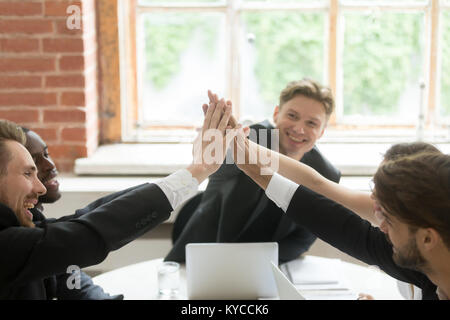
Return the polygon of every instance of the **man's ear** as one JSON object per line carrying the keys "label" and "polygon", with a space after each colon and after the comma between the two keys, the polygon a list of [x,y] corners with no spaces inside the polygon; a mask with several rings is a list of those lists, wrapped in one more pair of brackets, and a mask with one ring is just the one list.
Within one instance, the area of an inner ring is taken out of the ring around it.
{"label": "man's ear", "polygon": [[277,120],[279,115],[280,107],[277,105],[274,110],[273,117],[273,121],[276,125],[277,124]]}
{"label": "man's ear", "polygon": [[417,231],[416,238],[418,244],[425,252],[430,251],[437,247],[439,244],[443,242],[443,240],[439,233],[433,228],[421,228]]}

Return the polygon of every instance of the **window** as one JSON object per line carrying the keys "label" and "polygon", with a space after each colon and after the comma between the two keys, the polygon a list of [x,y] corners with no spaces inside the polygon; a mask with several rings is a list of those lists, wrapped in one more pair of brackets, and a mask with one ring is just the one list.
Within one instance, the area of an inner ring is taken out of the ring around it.
{"label": "window", "polygon": [[440,55],[441,64],[440,73],[440,84],[439,117],[442,117],[446,123],[450,123],[450,54],[450,1],[447,1],[443,7],[439,20],[441,25],[440,28],[440,45],[441,47],[439,51]]}
{"label": "window", "polygon": [[[330,120],[329,128],[339,130],[349,128],[379,130],[386,128],[408,130],[407,135],[415,136],[417,127],[433,128],[433,138],[447,138],[450,117],[450,63],[450,1],[429,0],[402,0],[390,1],[368,0],[268,0],[264,1],[252,0],[132,0],[121,2],[121,52],[123,101],[122,105],[122,136],[125,141],[190,141],[195,134],[193,129],[202,123],[201,105],[207,101],[206,89],[210,89],[233,101],[235,115],[241,120],[260,121],[271,117],[281,91],[289,81],[308,77],[330,86],[336,94],[336,112]],[[445,132],[445,137],[436,134],[436,128]]]}

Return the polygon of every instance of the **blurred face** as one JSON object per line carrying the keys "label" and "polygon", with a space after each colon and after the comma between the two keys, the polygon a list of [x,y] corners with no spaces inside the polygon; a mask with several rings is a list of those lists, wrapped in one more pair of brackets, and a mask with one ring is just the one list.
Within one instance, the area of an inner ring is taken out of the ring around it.
{"label": "blurred face", "polygon": [[37,176],[37,169],[28,151],[20,144],[14,141],[7,141],[6,143],[12,155],[12,159],[8,162],[6,174],[0,177],[0,202],[12,209],[18,219],[21,226],[28,227],[34,227],[33,216],[29,210],[33,208],[38,202],[38,197],[46,192],[45,188],[39,180]]}
{"label": "blurred face", "polygon": [[59,189],[59,183],[56,179],[58,172],[53,161],[48,153],[48,149],[46,145],[42,139],[35,132],[29,131],[27,134],[27,142],[26,147],[30,153],[35,163],[38,170],[38,176],[39,180],[43,183],[47,190],[47,193],[39,198],[39,203],[53,203],[60,199],[61,195]]}
{"label": "blurred face", "polygon": [[427,262],[418,248],[416,240],[416,232],[412,232],[407,224],[402,222],[395,217],[387,213],[385,209],[378,203],[376,205],[377,212],[374,213],[379,221],[381,231],[385,233],[389,241],[392,245],[393,253],[393,260],[398,266],[424,272]]}
{"label": "blurred face", "polygon": [[274,112],[273,119],[277,129],[279,129],[279,142],[280,152],[299,161],[306,152],[310,151],[314,146],[317,140],[323,135],[327,120],[324,106],[320,102],[302,95],[298,95],[291,99],[281,106],[277,106]]}

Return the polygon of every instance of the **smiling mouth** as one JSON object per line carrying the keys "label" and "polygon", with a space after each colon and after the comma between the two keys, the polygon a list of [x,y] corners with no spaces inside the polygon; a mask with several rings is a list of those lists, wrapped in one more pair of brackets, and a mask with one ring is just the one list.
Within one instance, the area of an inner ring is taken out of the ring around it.
{"label": "smiling mouth", "polygon": [[32,201],[34,202],[28,202],[28,201],[24,203],[24,207],[26,215],[29,218],[27,219],[33,220],[33,215],[30,210],[34,208],[37,203],[37,200]]}
{"label": "smiling mouth", "polygon": [[300,138],[297,138],[293,136],[288,132],[286,133],[288,137],[288,138],[297,143],[303,143],[307,142],[307,139],[303,138],[304,139]]}
{"label": "smiling mouth", "polygon": [[58,184],[58,180],[57,182],[56,178],[52,178],[52,179],[47,180],[42,183],[45,185],[54,185]]}
{"label": "smiling mouth", "polygon": [[34,208],[35,206],[33,203],[25,202],[24,207],[25,209],[29,210]]}

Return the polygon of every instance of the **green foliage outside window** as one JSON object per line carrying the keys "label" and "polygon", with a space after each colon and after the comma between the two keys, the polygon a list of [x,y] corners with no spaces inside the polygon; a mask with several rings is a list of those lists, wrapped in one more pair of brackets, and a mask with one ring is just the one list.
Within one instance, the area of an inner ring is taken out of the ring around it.
{"label": "green foliage outside window", "polygon": [[[145,56],[146,69],[145,72],[145,81],[151,82],[155,89],[160,90],[166,87],[173,77],[179,72],[181,65],[181,55],[189,46],[194,36],[200,36],[201,50],[205,53],[213,55],[215,39],[217,36],[217,22],[213,19],[209,19],[202,15],[196,15],[190,14],[179,13],[166,15],[156,14],[149,14],[144,16]],[[216,18],[218,15],[210,15]]]}
{"label": "green foliage outside window", "polygon": [[254,45],[256,50],[255,75],[258,80],[262,98],[271,106],[272,113],[273,103],[277,103],[280,92],[288,82],[307,77],[322,82],[324,70],[323,64],[324,58],[323,46],[324,42],[324,14],[310,14],[277,12],[264,14],[246,13],[242,18],[246,31],[255,35]]}
{"label": "green foliage outside window", "polygon": [[[352,114],[375,115],[396,115],[397,102],[407,86],[416,85],[422,76],[424,58],[423,27],[423,15],[406,13],[383,13],[376,16],[357,14],[345,14],[345,24],[343,62],[344,113],[348,115]],[[254,34],[254,46],[256,53],[254,72],[258,82],[262,98],[271,105],[278,100],[279,93],[285,86],[287,82],[304,77],[309,77],[322,82],[325,70],[324,66],[325,58],[324,54],[326,15],[321,13],[272,12],[274,13],[242,13],[241,19],[246,32]],[[145,81],[150,81],[155,89],[163,89],[180,70],[181,55],[188,48],[193,37],[200,34],[201,50],[214,55],[218,33],[217,19],[221,14],[202,15],[185,13],[169,14],[144,14],[145,58],[146,62]],[[441,21],[443,25],[442,39],[441,114],[450,116],[450,79],[447,75],[450,71],[450,21],[450,12],[444,12]]]}
{"label": "green foliage outside window", "polygon": [[349,14],[345,16],[345,41],[343,57],[344,83],[344,114],[380,115],[392,115],[396,113],[397,102],[408,85],[419,85],[419,81],[422,71],[423,62],[422,49],[422,16],[415,14],[383,13],[377,16]]}

